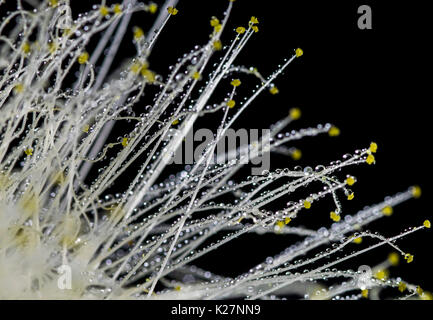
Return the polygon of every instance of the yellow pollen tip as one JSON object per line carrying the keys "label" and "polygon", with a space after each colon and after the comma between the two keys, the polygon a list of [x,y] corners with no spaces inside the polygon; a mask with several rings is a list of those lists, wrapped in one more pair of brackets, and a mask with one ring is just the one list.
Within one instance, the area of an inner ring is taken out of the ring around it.
{"label": "yellow pollen tip", "polygon": [[274,86],[270,88],[269,91],[270,93],[274,95],[279,93],[279,91],[277,87]]}
{"label": "yellow pollen tip", "polygon": [[79,55],[78,59],[78,63],[80,64],[84,64],[87,63],[87,62],[89,58],[89,54],[87,52],[83,52],[83,53]]}
{"label": "yellow pollen tip", "polygon": [[235,79],[231,81],[231,85],[235,87],[238,87],[241,83],[241,81],[239,79]]}
{"label": "yellow pollen tip", "polygon": [[250,20],[250,23],[254,24],[258,24],[259,23],[258,19],[254,16],[252,16]]}
{"label": "yellow pollen tip", "polygon": [[137,40],[142,39],[140,38],[144,37],[144,33],[142,29],[139,27],[134,27],[133,32],[134,39]]}
{"label": "yellow pollen tip", "polygon": [[429,220],[425,220],[423,223],[423,226],[427,228],[431,228],[431,222]]}
{"label": "yellow pollen tip", "polygon": [[126,138],[123,138],[121,143],[123,147],[126,147],[128,144],[128,138],[124,137]]}
{"label": "yellow pollen tip", "polygon": [[347,178],[345,182],[346,182],[347,185],[352,186],[356,181],[354,177],[351,176]]}
{"label": "yellow pollen tip", "polygon": [[29,156],[33,155],[33,149],[32,148],[28,148],[24,151],[27,156]]}
{"label": "yellow pollen tip", "polygon": [[99,11],[101,15],[102,16],[104,17],[108,15],[109,13],[109,9],[105,6],[101,6],[99,10]]}
{"label": "yellow pollen tip", "polygon": [[214,50],[218,51],[222,49],[222,44],[220,40],[216,40],[213,44],[213,46]]}
{"label": "yellow pollen tip", "polygon": [[201,77],[200,73],[196,71],[196,73],[195,71],[192,75],[193,79],[198,80],[202,79],[201,78]]}
{"label": "yellow pollen tip", "polygon": [[406,253],[404,257],[404,259],[408,262],[406,263],[411,263],[413,261],[414,257],[414,256],[408,253]]}
{"label": "yellow pollen tip", "polygon": [[400,282],[398,285],[398,289],[400,292],[404,292],[405,291],[407,287],[405,283],[404,282]]}
{"label": "yellow pollen tip", "polygon": [[382,209],[382,214],[386,216],[388,216],[392,215],[393,211],[393,208],[391,206],[387,206]]}
{"label": "yellow pollen tip", "polygon": [[227,102],[227,106],[230,108],[233,108],[235,106],[236,102],[234,100],[230,100]]}
{"label": "yellow pollen tip", "polygon": [[374,277],[378,279],[384,281],[388,278],[389,274],[389,271],[386,269],[382,269],[384,270],[379,270],[375,273]]}
{"label": "yellow pollen tip", "polygon": [[294,120],[296,120],[300,118],[301,116],[301,112],[299,108],[291,108],[289,112],[289,116]]}
{"label": "yellow pollen tip", "polygon": [[361,291],[361,293],[362,297],[367,298],[368,298],[368,289],[365,289]]}
{"label": "yellow pollen tip", "polygon": [[329,130],[328,132],[329,136],[333,137],[338,136],[339,136],[340,132],[340,129],[334,126],[332,126]]}
{"label": "yellow pollen tip", "polygon": [[309,209],[311,208],[311,202],[310,202],[306,200],[305,200],[303,204],[304,208]]}
{"label": "yellow pollen tip", "polygon": [[333,210],[330,214],[330,218],[335,222],[337,222],[341,220],[341,216],[335,212]]}
{"label": "yellow pollen tip", "polygon": [[87,124],[83,126],[82,130],[84,133],[88,133],[90,128],[91,127]]}
{"label": "yellow pollen tip", "polygon": [[415,198],[419,198],[421,196],[422,192],[420,187],[419,186],[415,186],[413,187],[412,188],[412,196]]}
{"label": "yellow pollen tip", "polygon": [[355,244],[359,244],[362,243],[362,237],[358,237],[353,240],[353,241]]}
{"label": "yellow pollen tip", "polygon": [[113,11],[115,14],[119,14],[122,13],[122,8],[120,4],[115,4],[113,10]]}
{"label": "yellow pollen tip", "polygon": [[27,42],[25,42],[22,46],[22,48],[21,48],[23,52],[23,53],[27,54],[30,53],[31,49],[31,47],[29,43]]}
{"label": "yellow pollen tip", "polygon": [[246,29],[243,27],[238,27],[237,26],[236,31],[238,34],[241,34],[245,33]]}
{"label": "yellow pollen tip", "polygon": [[178,13],[178,9],[175,8],[170,6],[170,7],[167,8],[167,10],[169,14],[174,16],[175,15]]}
{"label": "yellow pollen tip", "polygon": [[377,144],[375,142],[371,142],[370,146],[369,148],[370,152],[375,153],[377,152],[377,148],[378,148]]}
{"label": "yellow pollen tip", "polygon": [[298,160],[302,157],[302,153],[301,150],[297,149],[294,149],[291,154],[292,159],[294,160]]}
{"label": "yellow pollen tip", "polygon": [[375,157],[371,154],[369,154],[366,159],[366,163],[370,165],[374,163],[375,161]]}
{"label": "yellow pollen tip", "polygon": [[398,253],[394,252],[390,254],[389,254],[388,258],[388,262],[393,266],[397,266],[399,263],[400,258]]}
{"label": "yellow pollen tip", "polygon": [[172,124],[173,125],[175,125],[179,123],[179,120],[177,119],[173,121]]}
{"label": "yellow pollen tip", "polygon": [[354,193],[352,193],[354,192],[350,193],[347,197],[348,200],[353,200],[354,198]]}
{"label": "yellow pollen tip", "polygon": [[283,229],[284,225],[284,221],[280,221],[282,220],[276,222],[276,226],[278,229],[279,230]]}
{"label": "yellow pollen tip", "polygon": [[218,24],[219,26],[219,19],[215,18],[217,17],[212,17],[212,19],[210,21],[210,25],[213,27],[217,26]]}
{"label": "yellow pollen tip", "polygon": [[298,47],[295,51],[296,57],[301,57],[303,54],[303,50],[299,48]]}
{"label": "yellow pollen tip", "polygon": [[151,3],[148,7],[149,12],[152,14],[156,13],[158,8],[158,7],[155,3]]}

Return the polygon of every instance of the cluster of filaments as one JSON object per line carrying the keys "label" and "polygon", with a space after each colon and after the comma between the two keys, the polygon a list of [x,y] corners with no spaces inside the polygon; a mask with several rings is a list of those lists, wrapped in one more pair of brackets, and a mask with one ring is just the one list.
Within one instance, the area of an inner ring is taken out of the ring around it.
{"label": "cluster of filaments", "polygon": [[[392,287],[403,292],[402,297],[431,297],[417,286],[388,277],[387,268],[397,263],[401,254],[409,263],[414,257],[395,246],[396,240],[421,228],[430,227],[429,222],[388,239],[362,229],[364,225],[391,213],[394,206],[420,194],[419,188],[414,187],[352,215],[343,214],[340,199],[354,199],[351,187],[356,180],[353,176],[335,177],[345,167],[363,163],[374,164],[375,143],[326,166],[276,170],[243,179],[236,174],[244,165],[243,157],[218,165],[212,163],[216,145],[226,131],[261,92],[279,93],[273,81],[294,60],[304,54],[299,48],[271,75],[263,77],[257,69],[234,65],[235,59],[258,28],[259,20],[253,16],[247,25],[234,28],[232,42],[224,45],[220,39],[233,5],[231,0],[222,19],[212,17],[210,23],[212,31],[208,42],[187,53],[172,66],[167,76],[160,75],[149,65],[148,58],[163,26],[179,11],[172,7],[159,11],[162,23],[147,36],[139,26],[132,29],[137,55],[123,63],[120,73],[107,75],[131,16],[136,11],[159,12],[155,3],[139,4],[128,0],[112,6],[103,3],[74,19],[67,1],[43,1],[37,9],[27,11],[18,0],[18,8],[4,16],[0,26],[0,142],[0,296],[4,298],[185,298],[208,299],[242,297],[254,299],[273,299],[292,296],[318,299],[377,297],[383,288]],[[225,244],[247,233],[272,233],[297,235],[301,240],[235,278],[223,277],[195,266],[194,261],[214,250],[224,251]],[[291,109],[287,116],[270,127],[269,135],[244,147],[260,155],[265,152],[279,152],[298,160],[302,154],[290,142],[320,134],[339,135],[339,129],[329,124],[296,131],[282,131],[293,121],[300,117],[300,109]],[[217,134],[197,162],[179,173],[163,178],[171,157],[195,122],[210,113],[222,115],[216,123]],[[382,245],[391,246],[397,253],[373,269],[373,273],[367,278],[359,271],[337,269],[339,263]],[[336,206],[326,214],[330,216],[330,226],[314,230],[296,226],[296,219],[326,196],[333,199]],[[257,78],[258,85],[249,96],[237,102],[236,93],[243,77]],[[66,264],[72,269],[72,287],[65,290],[58,289],[58,267]],[[374,238],[377,243],[341,256],[342,250],[366,237]],[[111,142],[109,134],[113,125],[128,126],[134,122],[133,129]],[[152,104],[138,109],[144,111],[138,116],[132,108],[152,87]],[[230,89],[222,99],[212,94],[221,83],[230,84]],[[269,210],[269,205],[283,199],[292,199],[279,210]],[[96,47],[90,54],[85,49],[96,35],[100,36]],[[109,189],[121,182],[124,187],[121,193],[110,195]],[[304,197],[292,198],[311,184],[311,193]],[[207,75],[204,71],[215,54],[217,62]],[[86,184],[89,172],[96,177]],[[264,151],[264,139],[271,142]],[[210,244],[208,238],[221,236]],[[135,165],[133,175],[127,170]],[[309,252],[319,252],[309,258]],[[126,174],[129,185],[124,184]]]}

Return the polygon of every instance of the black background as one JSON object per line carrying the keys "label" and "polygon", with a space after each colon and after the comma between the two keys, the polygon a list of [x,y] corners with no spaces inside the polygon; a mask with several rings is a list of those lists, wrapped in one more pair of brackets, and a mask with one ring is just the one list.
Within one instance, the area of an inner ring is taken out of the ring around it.
{"label": "black background", "polygon": [[[227,44],[234,35],[233,29],[239,25],[246,25],[251,15],[258,17],[260,30],[249,42],[237,60],[237,64],[256,67],[266,76],[298,47],[304,49],[304,56],[293,63],[275,82],[280,91],[278,95],[262,94],[235,125],[239,127],[264,128],[280,119],[293,107],[300,107],[304,116],[292,128],[300,128],[330,122],[341,128],[341,136],[334,138],[324,137],[308,138],[294,145],[302,150],[303,157],[298,164],[278,158],[271,163],[273,167],[287,167],[325,164],[359,148],[367,147],[372,140],[379,144],[376,165],[352,168],[345,172],[356,176],[359,182],[354,186],[355,198],[352,202],[343,201],[345,213],[353,213],[365,206],[382,201],[384,197],[406,189],[413,184],[421,185],[423,196],[417,200],[411,200],[395,209],[393,216],[374,223],[367,228],[390,237],[408,227],[421,225],[425,218],[431,218],[430,200],[430,120],[427,109],[431,107],[429,91],[431,84],[431,53],[428,47],[430,22],[426,2],[418,1],[275,1],[237,0],[222,41]],[[206,43],[210,32],[209,19],[214,15],[220,18],[227,5],[226,1],[181,0],[177,6],[179,13],[169,21],[156,45],[150,61],[152,68],[160,74],[167,74],[169,65],[174,64],[177,58],[194,46]],[[276,254],[290,244],[291,239],[269,236],[261,238],[248,236],[229,246],[229,250],[218,250],[199,265],[218,273],[233,276],[264,260],[267,256]],[[433,291],[430,262],[432,234],[430,230],[423,230],[399,242],[400,248],[415,255],[413,263],[403,265],[390,271],[392,276],[400,275],[409,281]],[[373,15],[373,30],[359,30],[357,26],[358,7],[364,4],[371,6]],[[383,248],[354,259],[352,266],[378,263],[385,259],[391,249]],[[153,16],[140,14],[130,25],[140,25],[145,30],[152,25]],[[115,62],[120,62],[120,57],[132,56],[134,51],[128,35]],[[89,8],[94,2],[71,1],[76,14]],[[328,216],[333,204],[329,201],[325,206],[311,209],[315,215]],[[250,92],[246,89],[238,94]]]}

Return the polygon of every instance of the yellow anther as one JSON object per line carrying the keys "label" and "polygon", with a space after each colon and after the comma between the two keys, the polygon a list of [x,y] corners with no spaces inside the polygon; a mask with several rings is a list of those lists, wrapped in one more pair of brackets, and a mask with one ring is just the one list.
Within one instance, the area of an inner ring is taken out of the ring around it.
{"label": "yellow anther", "polygon": [[404,282],[399,282],[398,286],[398,290],[401,292],[404,292],[406,290],[407,286]]}
{"label": "yellow anther", "polygon": [[175,125],[179,123],[179,121],[180,120],[176,119],[172,122],[172,125]]}
{"label": "yellow anther", "polygon": [[423,223],[424,227],[429,228],[431,228],[431,222],[429,220],[425,220]]}
{"label": "yellow anther", "polygon": [[300,118],[301,116],[301,110],[298,108],[291,108],[289,112],[289,116],[294,120],[296,120]]}
{"label": "yellow anther", "polygon": [[120,4],[115,4],[113,8],[113,12],[116,14],[118,14],[122,13],[122,8]]}
{"label": "yellow anther", "polygon": [[354,193],[352,193],[354,192],[350,193],[347,197],[348,200],[353,200],[354,198]]}
{"label": "yellow anther", "polygon": [[388,255],[388,262],[393,266],[397,266],[399,263],[400,258],[398,253],[394,252]]}
{"label": "yellow anther", "polygon": [[421,296],[422,295],[424,291],[423,290],[420,286],[417,286],[416,289],[417,294]]}
{"label": "yellow anther", "polygon": [[153,83],[155,80],[155,73],[151,71],[146,68],[147,69],[143,68],[142,67],[141,72],[142,76],[147,79],[147,80],[149,83]]}
{"label": "yellow anther", "polygon": [[90,128],[91,127],[87,124],[83,126],[82,130],[84,133],[88,133]]}
{"label": "yellow anther", "polygon": [[375,142],[371,142],[369,149],[370,152],[375,153],[376,153],[378,147],[376,143]]}
{"label": "yellow anther", "polygon": [[241,83],[241,81],[239,79],[235,79],[231,81],[231,85],[235,87],[238,87]]}
{"label": "yellow anther", "polygon": [[222,25],[220,24],[218,24],[214,26],[214,32],[218,33],[219,32],[221,31],[222,27]]}
{"label": "yellow anther", "polygon": [[273,86],[269,89],[269,92],[274,95],[279,93],[279,91],[277,87]]}
{"label": "yellow anther", "polygon": [[201,79],[201,75],[200,73],[196,71],[196,73],[195,71],[192,75],[192,78],[196,80],[200,80]]}
{"label": "yellow anther", "polygon": [[369,154],[366,159],[366,163],[370,165],[374,163],[375,161],[375,157],[371,154]]}
{"label": "yellow anther", "polygon": [[130,68],[131,72],[136,73],[134,74],[138,74],[140,71],[142,67],[139,63],[133,63]]}
{"label": "yellow anther", "polygon": [[222,44],[220,40],[216,40],[213,44],[214,51],[215,50],[217,50],[218,51],[222,49]]}
{"label": "yellow anther", "polygon": [[279,230],[283,229],[283,228],[285,224],[284,225],[284,221],[280,221],[282,220],[278,221],[277,220],[276,225]]}
{"label": "yellow anther", "polygon": [[24,90],[24,85],[20,84],[17,84],[14,88],[14,92],[17,94],[22,93]]}
{"label": "yellow anther", "polygon": [[254,16],[252,16],[250,20],[250,23],[254,24],[258,24],[259,23],[258,19]]}
{"label": "yellow anther", "polygon": [[340,133],[340,129],[334,126],[331,126],[331,127],[328,132],[329,136],[334,137],[334,136],[338,136]]}
{"label": "yellow anther", "polygon": [[296,57],[299,57],[303,55],[303,50],[299,48],[298,47],[295,51]]}
{"label": "yellow anther", "polygon": [[259,30],[260,29],[256,26],[252,26],[253,31],[257,33]]}
{"label": "yellow anther", "polygon": [[170,6],[170,7],[167,8],[168,13],[174,16],[175,15],[178,13],[178,9],[175,8]]}
{"label": "yellow anther", "polygon": [[219,19],[215,18],[217,17],[212,17],[210,21],[210,25],[213,27],[217,26],[218,24],[219,26]]}
{"label": "yellow anther", "polygon": [[99,10],[99,11],[101,15],[101,16],[106,17],[109,13],[109,9],[105,6],[101,6]]}
{"label": "yellow anther", "polygon": [[330,218],[334,221],[336,222],[340,221],[341,217],[340,215],[333,211],[331,212],[330,213]]}
{"label": "yellow anther", "polygon": [[158,8],[157,4],[154,3],[150,3],[148,7],[149,12],[152,14],[156,13],[156,12]]}
{"label": "yellow anther", "polygon": [[89,58],[89,54],[86,52],[81,53],[78,57],[78,62],[79,64],[83,64],[87,63],[87,62]]}
{"label": "yellow anther", "polygon": [[298,160],[302,157],[302,153],[301,150],[297,149],[295,149],[291,152],[291,156],[293,160]]}
{"label": "yellow anther", "polygon": [[48,44],[48,49],[51,54],[54,54],[57,50],[58,48],[56,43],[55,42],[51,42],[49,43]]}
{"label": "yellow anther", "polygon": [[367,298],[368,298],[368,293],[369,293],[368,289],[365,289],[361,291],[361,293],[362,297]]}
{"label": "yellow anther", "polygon": [[347,181],[345,181],[347,185],[352,186],[356,181],[354,177],[353,176],[349,176],[346,180]]}
{"label": "yellow anther", "polygon": [[236,102],[234,100],[230,100],[227,102],[227,106],[230,108],[233,108],[235,106]]}
{"label": "yellow anther", "polygon": [[32,148],[28,148],[24,151],[27,156],[29,156],[33,155],[33,149]]}
{"label": "yellow anther", "polygon": [[49,0],[48,2],[51,7],[56,7],[58,4],[58,0]]}
{"label": "yellow anther", "polygon": [[362,237],[358,237],[353,240],[353,241],[355,244],[359,244],[362,243]]}
{"label": "yellow anther", "polygon": [[128,138],[125,137],[123,138],[121,143],[123,147],[126,147],[128,144]]}
{"label": "yellow anther", "polygon": [[414,257],[414,256],[408,253],[406,253],[404,257],[404,259],[408,262],[406,263],[411,263],[413,261]]}
{"label": "yellow anther", "polygon": [[144,33],[142,29],[139,27],[134,27],[133,31],[133,35],[135,40],[138,40],[144,37]]}
{"label": "yellow anther", "polygon": [[311,202],[310,202],[306,200],[303,202],[303,204],[304,208],[309,209],[311,208]]}
{"label": "yellow anther", "polygon": [[288,217],[286,218],[285,218],[284,222],[286,225],[290,223],[292,219]]}
{"label": "yellow anther", "polygon": [[412,186],[411,193],[412,191],[412,196],[415,198],[419,198],[421,196],[422,192],[420,187],[418,186],[414,186],[413,188]]}
{"label": "yellow anther", "polygon": [[65,37],[69,36],[71,33],[71,29],[70,29],[66,28],[68,29],[63,29],[62,36]]}
{"label": "yellow anther", "polygon": [[422,300],[433,300],[433,295],[429,292],[425,291],[420,295],[422,296],[420,296]]}
{"label": "yellow anther", "polygon": [[27,54],[30,53],[31,49],[31,47],[29,43],[27,42],[25,42],[22,46],[21,48],[23,52],[23,53]]}
{"label": "yellow anther", "polygon": [[176,291],[180,291],[181,290],[181,286],[177,286],[174,288]]}
{"label": "yellow anther", "polygon": [[383,215],[387,216],[391,216],[393,212],[393,208],[390,206],[386,206],[381,210],[383,214]]}
{"label": "yellow anther", "polygon": [[374,276],[378,279],[384,281],[388,278],[389,274],[389,271],[386,269],[381,270],[383,269],[381,269],[376,272]]}
{"label": "yellow anther", "polygon": [[238,27],[237,26],[236,31],[238,34],[241,34],[245,33],[246,29],[243,27]]}

